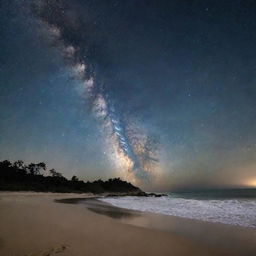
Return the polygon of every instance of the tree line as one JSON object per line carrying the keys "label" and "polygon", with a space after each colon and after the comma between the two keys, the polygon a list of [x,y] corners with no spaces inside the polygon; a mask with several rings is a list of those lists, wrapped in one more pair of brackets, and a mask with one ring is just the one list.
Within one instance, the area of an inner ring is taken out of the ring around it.
{"label": "tree line", "polygon": [[139,188],[135,187],[130,183],[123,181],[119,178],[110,179],[106,181],[100,179],[92,182],[87,181],[79,180],[77,176],[73,176],[70,180],[65,177],[59,172],[54,169],[48,170],[46,165],[44,162],[25,164],[23,161],[19,160],[12,163],[8,160],[3,160],[5,161],[0,161],[0,191],[31,191],[50,192],[85,193],[89,192],[98,194],[106,192],[124,192],[124,193],[140,191]]}

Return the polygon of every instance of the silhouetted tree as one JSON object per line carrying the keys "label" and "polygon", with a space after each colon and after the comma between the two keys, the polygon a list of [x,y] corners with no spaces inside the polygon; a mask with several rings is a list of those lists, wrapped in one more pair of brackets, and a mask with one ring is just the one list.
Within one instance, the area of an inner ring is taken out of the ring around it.
{"label": "silhouetted tree", "polygon": [[46,170],[46,164],[42,162],[41,162],[37,164],[33,163],[29,164],[29,166],[27,168],[30,174],[33,175],[39,175],[41,170]]}
{"label": "silhouetted tree", "polygon": [[77,178],[77,176],[72,176],[71,181],[76,182],[80,179]]}
{"label": "silhouetted tree", "polygon": [[58,178],[63,177],[61,173],[58,172],[54,169],[53,169],[49,170],[49,171],[53,178],[54,177],[60,177]]}
{"label": "silhouetted tree", "polygon": [[14,162],[13,165],[15,168],[20,169],[24,169],[24,162],[22,160],[18,160]]}
{"label": "silhouetted tree", "polygon": [[0,163],[0,168],[4,168],[2,169],[7,168],[11,167],[12,164],[11,163],[9,160],[5,160],[1,162]]}
{"label": "silhouetted tree", "polygon": [[38,191],[66,192],[90,192],[94,193],[113,192],[127,192],[138,191],[138,189],[131,184],[121,180],[120,178],[110,179],[108,181],[104,181],[100,179],[96,181],[92,182],[86,182],[79,180],[77,176],[74,176],[69,180],[62,176],[62,174],[58,172],[54,169],[49,170],[51,177],[47,176],[39,175],[41,171],[46,170],[46,164],[42,162],[36,164],[31,162],[27,167],[20,159],[12,164],[10,161],[6,160],[4,161],[0,161],[0,190],[7,190],[18,191],[22,190],[27,191],[27,190]]}
{"label": "silhouetted tree", "polygon": [[43,162],[41,162],[36,165],[38,166],[40,170],[44,170],[45,172],[46,168],[46,164]]}

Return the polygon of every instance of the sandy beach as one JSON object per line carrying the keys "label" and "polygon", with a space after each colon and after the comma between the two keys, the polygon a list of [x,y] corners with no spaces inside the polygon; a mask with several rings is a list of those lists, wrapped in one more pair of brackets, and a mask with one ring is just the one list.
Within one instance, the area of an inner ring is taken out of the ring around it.
{"label": "sandy beach", "polygon": [[[181,233],[155,229],[153,225],[149,228],[130,225],[117,219],[88,210],[83,204],[76,204],[56,203],[55,200],[70,198],[88,198],[94,196],[90,194],[69,194],[47,193],[19,192],[0,192],[0,255],[3,256],[45,256],[58,255],[62,256],[109,255],[136,255],[140,256],[145,255],[174,255],[201,255],[205,256],[210,255],[255,255],[252,247],[247,251],[242,252],[235,249],[236,248],[218,246],[218,241],[208,244],[202,239],[191,239]],[[193,228],[200,227],[200,224],[193,222]],[[177,227],[185,224],[182,221],[177,223]]]}

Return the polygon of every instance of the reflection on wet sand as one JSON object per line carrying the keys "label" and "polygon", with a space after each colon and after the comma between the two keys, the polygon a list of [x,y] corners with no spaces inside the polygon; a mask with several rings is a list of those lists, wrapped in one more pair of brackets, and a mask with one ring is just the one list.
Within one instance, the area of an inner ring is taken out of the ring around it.
{"label": "reflection on wet sand", "polygon": [[168,232],[199,242],[203,242],[209,246],[215,246],[241,253],[241,255],[256,255],[256,229],[240,227],[216,223],[213,223],[189,219],[173,216],[143,212],[120,208],[111,205],[96,198],[89,198],[69,199],[55,200],[61,203],[82,204],[86,206],[88,210],[92,211],[98,214],[104,215],[118,220],[123,223]]}
{"label": "reflection on wet sand", "polygon": [[142,213],[138,211],[134,211],[116,207],[98,200],[93,198],[94,199],[78,198],[80,199],[74,198],[70,198],[72,199],[67,199],[55,200],[55,201],[60,203],[79,204],[84,204],[87,208],[87,209],[96,213],[99,214],[105,215],[112,218],[119,219],[132,218],[139,217]]}

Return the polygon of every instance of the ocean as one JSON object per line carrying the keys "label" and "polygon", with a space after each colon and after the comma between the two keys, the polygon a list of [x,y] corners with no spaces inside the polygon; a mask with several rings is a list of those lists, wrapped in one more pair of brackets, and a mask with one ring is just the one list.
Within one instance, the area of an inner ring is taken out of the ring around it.
{"label": "ocean", "polygon": [[256,189],[230,189],[228,190],[215,190],[199,192],[182,192],[176,193],[168,192],[167,196],[159,197],[138,197],[134,196],[101,198],[101,200],[115,206],[123,208],[156,213],[181,217],[211,222],[216,222],[247,227],[256,228]]}

